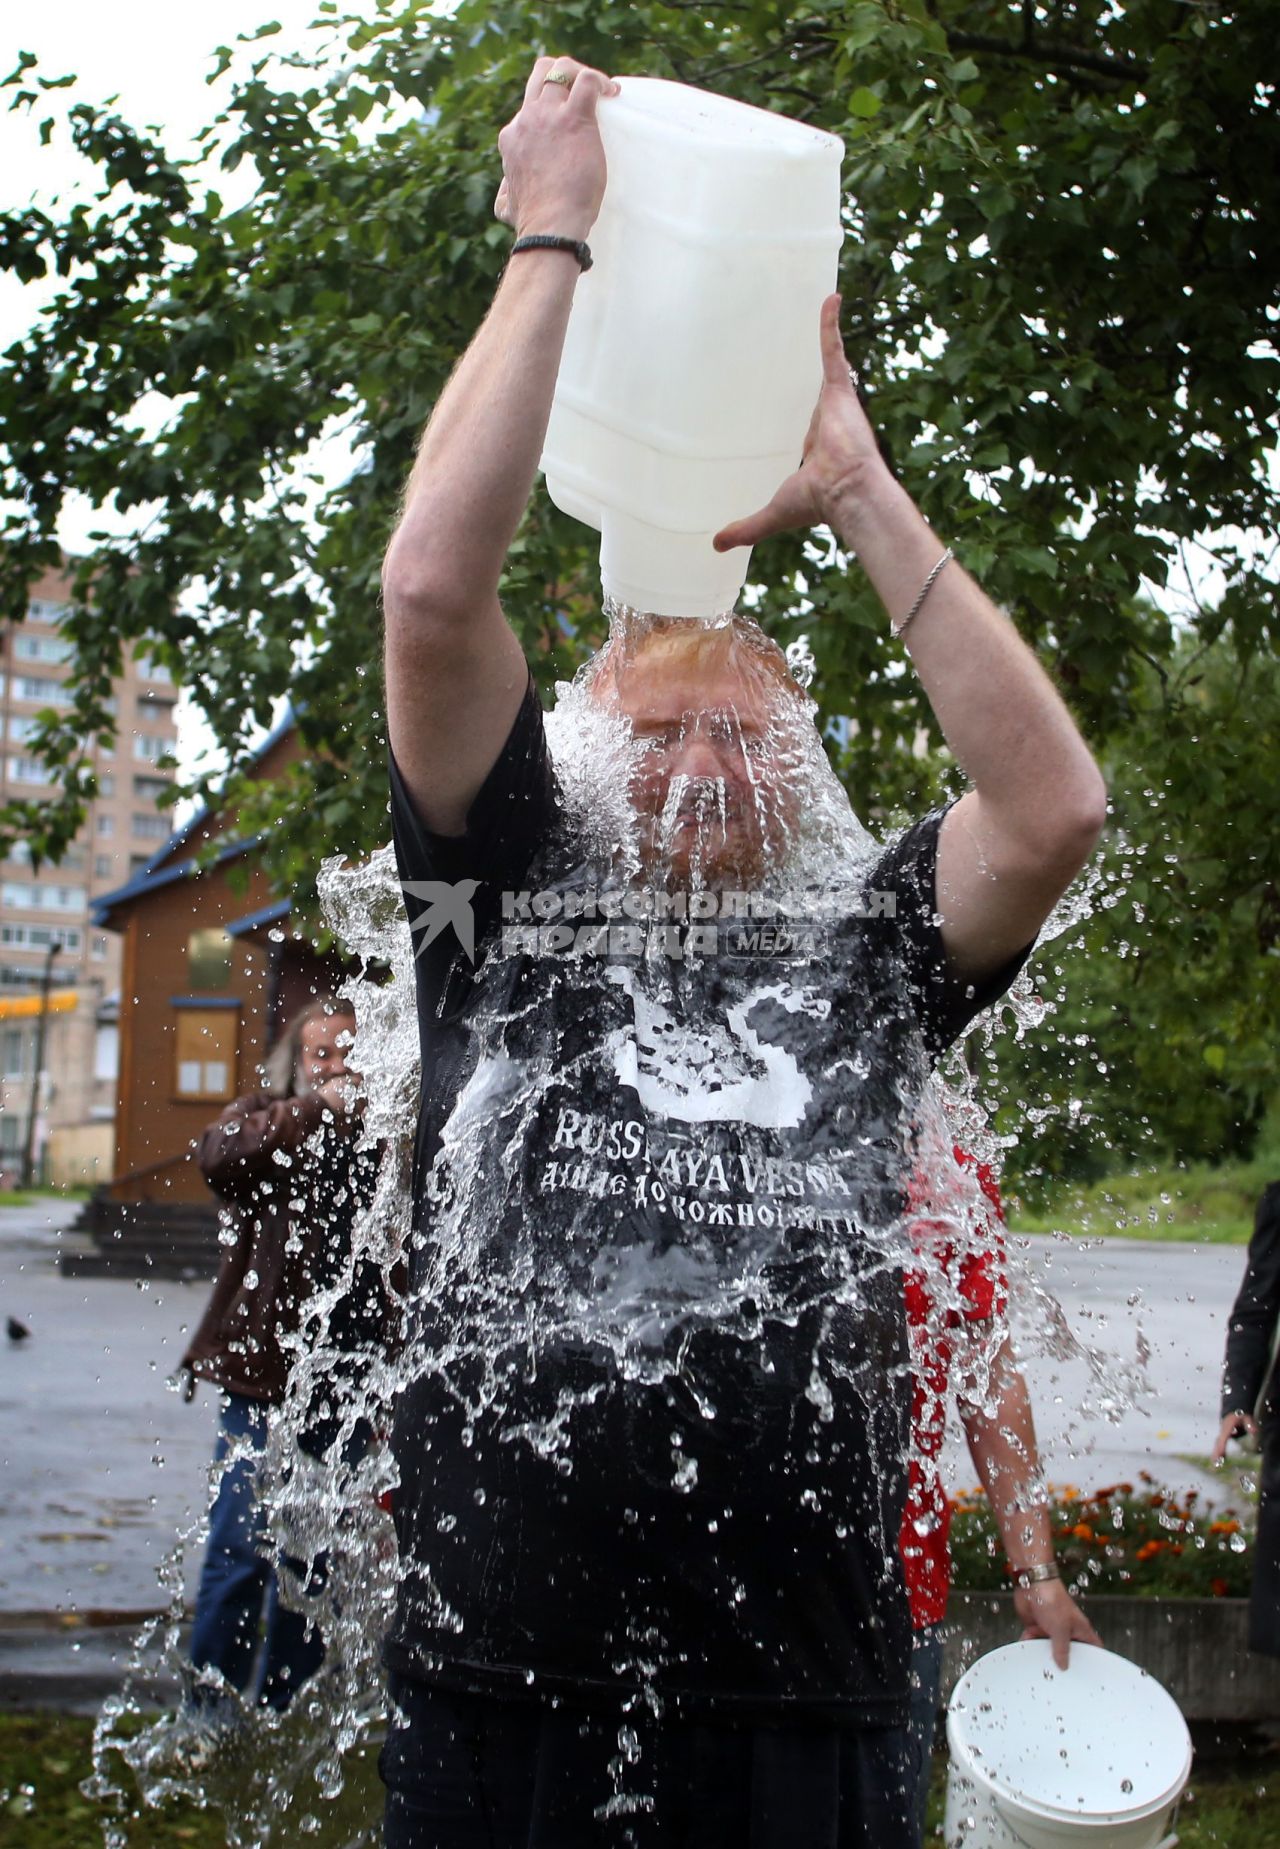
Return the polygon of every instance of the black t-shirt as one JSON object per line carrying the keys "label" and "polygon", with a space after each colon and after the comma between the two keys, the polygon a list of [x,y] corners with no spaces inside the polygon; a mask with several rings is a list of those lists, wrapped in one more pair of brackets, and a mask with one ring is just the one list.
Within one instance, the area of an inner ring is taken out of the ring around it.
{"label": "black t-shirt", "polygon": [[844,892],[814,895],[804,923],[720,920],[698,929],[604,907],[610,923],[564,927],[595,886],[558,796],[533,685],[460,838],[432,836],[391,764],[393,838],[416,944],[423,1083],[416,1147],[407,1380],[394,1421],[402,1582],[386,1659],[399,1672],[463,1687],[592,1699],[649,1685],[665,1698],[761,1711],[831,1712],[856,1725],[903,1721],[911,1634],[898,1555],[910,1408],[897,1225],[911,1118],[932,1060],[1011,979],[1016,963],[976,994],[949,975],[933,910],[938,814],[909,829]]}

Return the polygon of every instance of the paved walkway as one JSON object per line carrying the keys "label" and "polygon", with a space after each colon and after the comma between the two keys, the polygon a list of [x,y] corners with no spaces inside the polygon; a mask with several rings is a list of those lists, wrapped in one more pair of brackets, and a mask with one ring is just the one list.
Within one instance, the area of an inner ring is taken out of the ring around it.
{"label": "paved walkway", "polygon": [[[1082,1358],[1058,1359],[1037,1352],[1036,1326],[1025,1328],[1023,1363],[1031,1387],[1042,1455],[1050,1482],[1090,1488],[1132,1479],[1143,1469],[1171,1487],[1196,1487],[1221,1500],[1223,1480],[1185,1460],[1207,1457],[1217,1431],[1220,1376],[1227,1318],[1244,1271],[1245,1248],[1153,1243],[1120,1239],[1062,1242],[1043,1237],[1014,1241],[1016,1264],[1061,1306],[1066,1330],[1080,1345],[1097,1350],[1117,1381],[1135,1375],[1139,1390],[1131,1405],[1111,1394]],[[948,1450],[953,1485],[972,1486],[976,1476],[959,1439]]]}
{"label": "paved walkway", "polygon": [[204,1504],[216,1419],[215,1395],[204,1389],[190,1406],[165,1388],[208,1295],[208,1285],[62,1278],[55,1268],[61,1234],[77,1210],[55,1200],[30,1208],[0,1208],[0,1324],[14,1316],[31,1330],[29,1338],[16,1343],[0,1334],[0,1613],[152,1610],[163,1604],[158,1572],[176,1534],[198,1518]]}

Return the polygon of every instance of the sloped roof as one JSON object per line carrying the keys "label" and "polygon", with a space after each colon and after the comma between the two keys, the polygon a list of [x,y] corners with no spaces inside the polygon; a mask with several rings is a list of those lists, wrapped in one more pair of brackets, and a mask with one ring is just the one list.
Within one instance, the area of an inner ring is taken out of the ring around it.
{"label": "sloped roof", "polygon": [[[196,857],[174,858],[205,827],[219,816],[216,804],[202,803],[180,830],[169,836],[139,871],[126,884],[94,897],[90,903],[90,922],[95,926],[112,930],[120,928],[113,914],[158,890],[249,852],[265,838],[262,833],[226,841],[212,860],[201,863]],[[296,724],[297,712],[290,703],[280,720],[237,768],[240,772],[261,762]],[[240,921],[246,931],[253,929],[253,922]],[[286,913],[291,903],[286,899],[281,902]]]}
{"label": "sloped roof", "polygon": [[159,867],[150,864],[124,885],[109,892],[95,896],[90,903],[90,918],[93,925],[108,929],[120,929],[112,915],[119,910],[173,883],[192,877],[247,853],[263,840],[264,836],[260,834],[226,843],[212,861],[203,863],[194,858]]}
{"label": "sloped roof", "polygon": [[292,899],[286,898],[265,906],[224,926],[227,934],[233,938],[252,935],[256,932],[279,922],[288,917],[292,909]]}
{"label": "sloped roof", "polygon": [[[140,878],[158,868],[171,856],[185,845],[199,829],[217,816],[217,808],[207,803],[202,803],[182,827],[169,836],[157,849],[138,876]],[[280,720],[237,769],[247,769],[258,763],[283,739],[296,723],[297,713],[290,703]]]}

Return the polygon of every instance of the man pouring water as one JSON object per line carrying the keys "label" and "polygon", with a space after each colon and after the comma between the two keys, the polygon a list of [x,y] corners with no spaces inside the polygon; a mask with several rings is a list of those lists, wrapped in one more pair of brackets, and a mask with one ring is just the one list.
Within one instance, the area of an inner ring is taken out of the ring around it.
{"label": "man pouring water", "polygon": [[[971,789],[881,851],[864,835],[827,764],[808,698],[778,648],[746,617],[697,622],[615,607],[607,645],[546,717],[497,594],[505,557],[534,484],[570,311],[607,180],[596,112],[617,86],[563,56],[536,61],[520,111],[503,133],[499,212],[518,236],[493,304],[426,427],[384,573],[392,809],[397,860],[415,940],[424,1081],[415,1152],[414,1313],[394,1436],[401,1584],[386,1651],[396,1712],[383,1759],[389,1845],[413,1845],[888,1845],[909,1842],[906,1718],[910,1631],[899,1557],[910,1391],[902,1299],[904,1178],[928,1137],[930,1067],[977,1013],[1003,992],[1102,829],[1104,785],[1061,700],[1014,629],[946,551],[885,466],[852,386],[833,296],[821,311],[822,385],[800,468],[715,540],[729,550],[792,528],[828,525],[873,583]],[[1088,1632],[1046,1558],[1029,1549],[1018,1564],[1041,1630],[1061,1645]]]}

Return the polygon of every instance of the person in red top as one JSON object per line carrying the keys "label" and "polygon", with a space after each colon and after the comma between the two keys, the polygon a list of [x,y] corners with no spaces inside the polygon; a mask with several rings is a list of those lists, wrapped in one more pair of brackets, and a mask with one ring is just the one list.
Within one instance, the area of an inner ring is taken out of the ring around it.
{"label": "person in red top", "polygon": [[1005,1326],[1008,1298],[1001,1197],[991,1169],[957,1147],[954,1152],[961,1174],[943,1202],[919,1174],[909,1191],[913,1248],[922,1262],[903,1276],[913,1374],[912,1437],[908,1494],[899,1540],[914,1632],[911,1705],[916,1839],[923,1841],[943,1655],[942,1623],[946,1616],[951,1578],[949,1535],[952,1510],[939,1469],[954,1365],[960,1370],[954,1388],[972,1459],[987,1493],[1016,1585],[1015,1604],[1025,1638],[1049,1638],[1057,1665],[1067,1667],[1071,1642],[1101,1643],[1092,1626],[1066,1590],[1054,1559],[1049,1512],[1036,1497],[1040,1466],[1029,1396]]}

